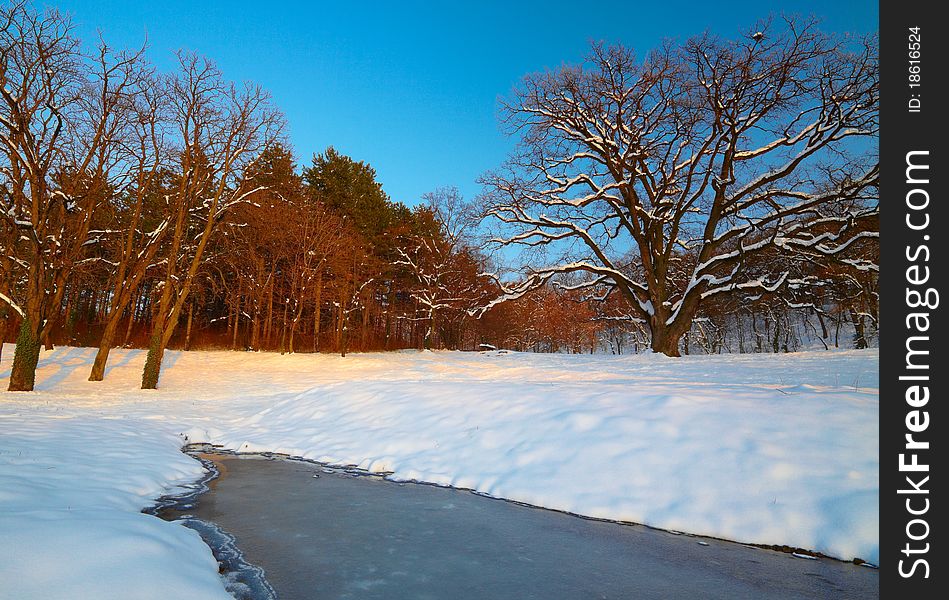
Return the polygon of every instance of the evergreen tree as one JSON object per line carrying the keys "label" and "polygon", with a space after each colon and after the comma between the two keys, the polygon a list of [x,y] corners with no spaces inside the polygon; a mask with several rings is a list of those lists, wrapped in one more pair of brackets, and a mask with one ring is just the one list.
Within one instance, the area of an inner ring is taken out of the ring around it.
{"label": "evergreen tree", "polygon": [[378,242],[393,221],[395,207],[376,179],[375,170],[366,163],[355,160],[336,151],[333,147],[329,147],[325,152],[314,156],[312,166],[303,170],[303,176],[312,196],[349,220],[354,230],[373,243]]}

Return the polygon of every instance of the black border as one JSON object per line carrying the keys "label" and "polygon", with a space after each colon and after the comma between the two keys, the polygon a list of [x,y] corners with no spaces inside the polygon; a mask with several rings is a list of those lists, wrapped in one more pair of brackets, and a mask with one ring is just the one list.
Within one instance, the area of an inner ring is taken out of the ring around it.
{"label": "black border", "polygon": [[[929,411],[929,427],[915,438],[931,442],[929,451],[917,451],[919,462],[930,465],[928,488],[929,510],[923,515],[929,526],[929,553],[909,556],[901,553],[908,541],[905,530],[910,518],[905,505],[907,495],[897,492],[906,487],[905,474],[899,471],[900,453],[906,453],[907,413],[914,409],[904,401],[908,383],[899,377],[910,372],[905,369],[907,337],[916,331],[907,325],[907,314],[923,309],[910,309],[906,297],[907,289],[934,288],[941,292],[949,292],[943,284],[947,251],[948,222],[941,205],[945,202],[944,183],[946,177],[943,145],[949,144],[943,137],[947,100],[941,95],[941,79],[947,76],[949,24],[937,16],[937,2],[887,0],[880,3],[881,129],[881,259],[880,286],[882,322],[880,342],[880,472],[881,495],[880,552],[881,598],[945,598],[947,570],[941,559],[941,496],[932,489],[942,483],[937,455],[946,451],[940,447],[944,432],[942,403],[946,401],[943,379],[947,367],[942,303],[949,302],[949,295],[940,298],[940,306],[930,312],[929,344],[915,342],[917,348],[928,350],[930,400],[923,410]],[[929,183],[924,185],[931,199],[928,209],[930,224],[926,231],[912,231],[907,225],[906,193],[917,186],[906,184],[906,158],[909,151],[929,151]],[[909,27],[921,28],[921,87],[909,88]],[[914,264],[929,266],[931,279],[925,285],[914,288],[907,281],[907,268]],[[910,579],[899,575],[900,559],[906,571],[916,557],[924,557],[929,565],[929,577],[924,579],[922,567]],[[908,259],[907,248],[912,253],[925,243],[931,252],[929,262]],[[909,101],[914,93],[920,100],[919,112],[910,112]]]}

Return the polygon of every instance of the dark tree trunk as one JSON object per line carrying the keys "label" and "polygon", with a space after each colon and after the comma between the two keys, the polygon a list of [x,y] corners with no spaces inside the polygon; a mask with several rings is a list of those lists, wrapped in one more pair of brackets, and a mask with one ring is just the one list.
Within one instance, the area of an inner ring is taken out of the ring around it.
{"label": "dark tree trunk", "polygon": [[818,321],[821,328],[821,336],[824,341],[829,337],[829,333],[824,319],[821,311],[815,308],[813,309]]}
{"label": "dark tree trunk", "polygon": [[293,354],[295,351],[295,336],[298,325],[299,317],[295,316],[291,321],[288,337],[288,353]]}
{"label": "dark tree trunk", "polygon": [[762,335],[759,333],[757,325],[757,315],[753,312],[751,313],[752,325],[752,329],[755,339],[755,352],[760,353],[762,352]]}
{"label": "dark tree trunk", "polygon": [[432,350],[434,345],[434,340],[436,323],[434,314],[430,314],[429,321],[429,326],[425,334],[424,341],[424,349],[428,350]]}
{"label": "dark tree trunk", "polygon": [[834,344],[835,348],[839,348],[839,343],[841,323],[842,323],[841,314],[838,312],[835,316],[835,323]]}
{"label": "dark tree trunk", "polygon": [[184,350],[190,350],[191,346],[191,342],[193,319],[193,303],[189,305],[187,321],[186,326],[186,332],[184,346]]}
{"label": "dark tree trunk", "polygon": [[287,319],[288,317],[289,304],[285,302],[284,307],[282,323],[280,345],[280,354],[282,355],[286,353]]}
{"label": "dark tree trunk", "polygon": [[322,270],[318,275],[315,302],[314,311],[313,350],[314,354],[320,350],[320,337],[321,315],[322,298],[323,276]]}
{"label": "dark tree trunk", "polygon": [[114,318],[109,319],[101,337],[99,346],[88,381],[103,381],[105,370],[113,343],[116,331],[120,322],[120,314]]}
{"label": "dark tree trunk", "polygon": [[268,300],[267,315],[264,328],[264,343],[267,348],[272,348],[273,317],[274,316],[273,305],[273,280],[271,279],[267,296]]}
{"label": "dark tree trunk", "polygon": [[54,315],[49,320],[41,335],[41,344],[46,351],[51,351],[55,348],[51,338],[51,332],[53,327],[56,323],[57,319],[54,312]]}
{"label": "dark tree trunk", "polygon": [[741,354],[745,353],[744,333],[742,319],[740,314],[736,314],[735,317],[737,332],[739,349],[739,353]]}
{"label": "dark tree trunk", "polygon": [[74,314],[73,307],[75,297],[75,293],[72,293],[67,296],[67,300],[63,315],[65,320],[63,335],[63,341],[64,345],[72,345],[74,336],[74,328],[76,319]]}
{"label": "dark tree trunk", "polygon": [[257,351],[260,349],[260,318],[259,311],[255,310],[251,327],[251,346],[252,350]]}
{"label": "dark tree trunk", "polygon": [[341,340],[343,328],[343,305],[342,294],[340,294],[340,302],[337,307],[336,314],[334,350],[339,350],[341,346]]}
{"label": "dark tree trunk", "polygon": [[368,328],[370,314],[369,313],[369,306],[366,306],[363,311],[361,326],[360,343],[362,351],[366,351],[368,344]]}
{"label": "dark tree trunk", "polygon": [[35,382],[35,372],[38,362],[40,347],[40,336],[27,317],[22,322],[17,340],[11,372],[8,391],[33,391]]}
{"label": "dark tree trunk", "polygon": [[680,357],[679,340],[682,335],[674,335],[672,331],[668,328],[662,328],[657,331],[652,331],[651,349],[655,352],[664,354],[671,357]]}
{"label": "dark tree trunk", "polygon": [[10,313],[5,309],[0,309],[0,360],[2,360],[3,348],[3,344],[5,343],[10,321]]}
{"label": "dark tree trunk", "polygon": [[863,317],[854,309],[850,307],[849,312],[855,330],[854,339],[854,347],[857,349],[866,349],[869,345],[866,336],[866,330]]}
{"label": "dark tree trunk", "polygon": [[235,301],[235,305],[233,325],[231,344],[231,350],[236,350],[237,346],[240,322],[240,312],[241,298],[239,294],[238,294]]}
{"label": "dark tree trunk", "polygon": [[128,321],[122,347],[128,347],[130,342],[131,336],[133,330],[135,319],[136,310],[136,305],[131,305],[129,309]]}
{"label": "dark tree trunk", "polygon": [[151,337],[145,365],[143,372],[142,389],[157,389],[161,366],[166,345],[162,342],[163,332],[160,328],[156,328]]}

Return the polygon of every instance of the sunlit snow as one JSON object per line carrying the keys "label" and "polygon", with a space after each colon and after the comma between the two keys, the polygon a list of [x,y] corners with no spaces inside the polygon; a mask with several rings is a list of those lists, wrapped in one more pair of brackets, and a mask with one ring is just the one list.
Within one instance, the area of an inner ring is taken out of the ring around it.
{"label": "sunlit snow", "polygon": [[[875,350],[702,357],[547,355],[511,353],[407,352],[328,356],[211,352],[169,353],[158,391],[138,390],[144,352],[116,350],[105,382],[86,382],[93,349],[60,348],[42,355],[35,393],[0,393],[0,578],[11,597],[102,598],[106,589],[122,589],[125,598],[226,598],[209,550],[191,530],[138,512],[162,494],[201,475],[201,465],[177,451],[185,441],[218,443],[232,450],[278,452],[390,474],[391,478],[471,488],[490,495],[576,513],[749,542],[807,548],[845,559],[878,560],[878,355]],[[0,377],[6,378],[14,347],[4,348]]]}

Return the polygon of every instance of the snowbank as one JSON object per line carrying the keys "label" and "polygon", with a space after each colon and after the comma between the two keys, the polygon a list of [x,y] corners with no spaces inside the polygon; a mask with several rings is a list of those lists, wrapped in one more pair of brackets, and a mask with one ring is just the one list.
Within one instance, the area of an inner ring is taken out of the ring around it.
{"label": "snowbank", "polygon": [[[33,545],[23,550],[24,531],[43,533],[46,519],[60,518],[67,534],[91,548],[94,519],[74,516],[97,514],[117,529],[97,556],[103,566],[112,553],[126,564],[137,554],[128,545],[135,527],[154,529],[142,556],[165,549],[180,568],[151,557],[138,561],[193,589],[186,597],[215,597],[207,578],[215,578],[209,555],[183,528],[134,513],[170,487],[198,476],[201,466],[176,451],[182,440],[211,442],[242,451],[274,451],[391,474],[392,478],[467,487],[495,496],[576,513],[749,542],[804,547],[846,559],[878,560],[878,356],[876,350],[768,355],[668,358],[654,355],[625,357],[436,352],[331,356],[250,354],[233,352],[171,353],[157,393],[137,390],[144,355],[137,351],[116,351],[105,383],[86,382],[93,350],[64,348],[42,356],[36,393],[0,395],[0,553],[0,580],[45,555]],[[31,572],[20,584],[41,586],[42,573]],[[13,348],[6,348],[0,376],[5,378]]]}
{"label": "snowbank", "polygon": [[228,598],[217,575],[217,563],[196,532],[138,511],[177,484],[189,483],[202,476],[202,466],[180,452],[180,438],[162,425],[96,415],[70,416],[44,410],[44,414],[17,410],[19,402],[7,395],[0,418],[0,582],[0,598],[48,598],[97,599],[115,597],[134,599],[196,598]]}

